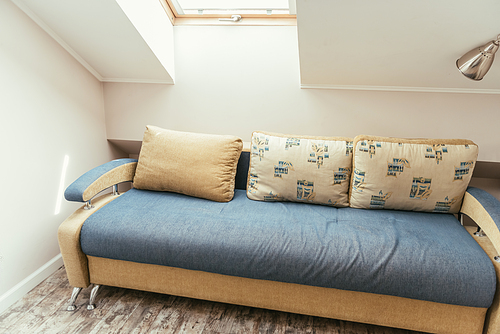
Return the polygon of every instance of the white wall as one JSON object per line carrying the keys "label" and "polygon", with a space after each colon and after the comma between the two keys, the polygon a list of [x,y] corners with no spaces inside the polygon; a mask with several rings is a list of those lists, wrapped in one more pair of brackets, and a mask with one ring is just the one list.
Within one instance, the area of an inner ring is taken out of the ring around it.
{"label": "white wall", "polygon": [[61,222],[77,208],[78,204],[61,201],[60,212],[56,215],[59,188],[65,155],[69,157],[66,176],[63,182],[64,188],[85,171],[107,161],[112,155],[106,141],[102,86],[94,77],[10,1],[0,0],[0,111],[1,115],[0,130],[2,190],[0,196],[0,312],[25,293],[53,270],[55,266],[62,264],[58,256],[57,229]]}
{"label": "white wall", "polygon": [[308,90],[299,88],[299,64],[296,27],[274,27],[214,26],[210,27],[174,26],[176,71],[176,86],[160,85],[109,83],[104,84],[105,105],[108,138],[141,140],[145,125],[150,124],[177,130],[238,135],[245,141],[249,141],[253,130],[263,130],[293,134],[304,134],[332,136],[355,136],[359,134],[404,137],[467,138],[476,142],[480,148],[479,161],[500,161],[498,124],[500,124],[500,96],[496,95],[324,90]]}

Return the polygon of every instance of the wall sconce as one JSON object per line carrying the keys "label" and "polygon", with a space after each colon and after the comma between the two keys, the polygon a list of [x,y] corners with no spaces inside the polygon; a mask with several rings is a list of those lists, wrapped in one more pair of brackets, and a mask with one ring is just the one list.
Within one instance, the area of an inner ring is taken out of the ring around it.
{"label": "wall sconce", "polygon": [[484,45],[473,49],[465,54],[455,62],[460,72],[470,79],[478,81],[482,79],[486,74],[490,68],[493,62],[500,43],[500,35],[498,35],[496,40],[491,41]]}

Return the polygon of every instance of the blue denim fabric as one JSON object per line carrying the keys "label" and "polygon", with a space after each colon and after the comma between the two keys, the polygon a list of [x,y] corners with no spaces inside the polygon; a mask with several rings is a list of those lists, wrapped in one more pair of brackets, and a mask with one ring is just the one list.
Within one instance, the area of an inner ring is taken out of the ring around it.
{"label": "blue denim fabric", "polygon": [[84,253],[92,256],[175,267],[236,276],[396,296],[449,304],[477,307],[490,307],[496,287],[495,271],[487,255],[452,215],[446,214],[341,208],[286,202],[265,202],[248,200],[244,190],[236,190],[234,199],[227,204],[165,192],[157,192],[132,189],[96,212],[84,223],[81,233],[81,245]]}
{"label": "blue denim fabric", "polygon": [[65,190],[64,196],[66,200],[71,201],[84,202],[83,197],[82,197],[85,190],[94,182],[100,177],[104,174],[119,166],[129,163],[137,162],[137,159],[117,159],[96,167],[82,175],[69,186]]}
{"label": "blue denim fabric", "polygon": [[467,192],[475,198],[484,208],[491,217],[496,224],[500,230],[500,202],[493,196],[487,192],[481,189],[472,187],[468,187]]}

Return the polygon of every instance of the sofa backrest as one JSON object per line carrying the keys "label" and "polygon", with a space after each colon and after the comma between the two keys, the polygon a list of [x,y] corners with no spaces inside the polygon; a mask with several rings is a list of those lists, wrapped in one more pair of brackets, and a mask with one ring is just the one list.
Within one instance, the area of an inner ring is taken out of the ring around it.
{"label": "sofa backrest", "polygon": [[[257,132],[253,132],[250,150],[241,151],[241,139],[230,136],[216,136],[217,142],[200,151],[200,145],[207,143],[206,135],[183,133],[157,128],[167,134],[176,133],[197,141],[186,146],[196,150],[191,154],[174,152],[165,161],[176,161],[186,156],[188,160],[180,165],[181,172],[188,174],[187,178],[196,184],[195,189],[201,188],[196,177],[200,165],[206,170],[208,165],[213,166],[214,171],[206,171],[206,175],[214,175],[227,164],[221,164],[220,157],[232,156],[230,171],[221,171],[221,175],[227,177],[231,195],[223,201],[231,200],[234,189],[246,190],[248,198],[255,200],[307,202],[341,207],[346,206],[369,209],[385,209],[453,213],[458,212],[476,162],[478,149],[476,144],[468,140],[424,139],[410,139],[364,136],[358,136],[354,139],[341,137],[316,137]],[[202,152],[206,153],[211,148],[227,150],[229,144],[221,142],[220,138],[237,143],[237,151],[208,153],[208,157],[214,160],[212,164],[202,163],[193,163],[192,158]],[[164,155],[164,145],[176,149],[188,139],[183,139],[174,142],[150,144]],[[137,180],[145,146],[144,140],[134,180],[134,187],[142,189]],[[211,196],[193,194],[181,189],[152,189],[171,191],[221,201]],[[164,162],[157,161],[161,153],[151,154],[154,167],[159,164],[163,168]],[[220,177],[215,177],[215,188],[220,188]],[[196,166],[195,171],[188,171],[186,166]],[[157,177],[146,177],[157,184]],[[166,180],[175,180],[179,178],[167,176]],[[160,176],[166,173],[161,171]]]}
{"label": "sofa backrest", "polygon": [[247,180],[249,167],[250,157],[250,152],[248,151],[242,151],[237,165],[237,168],[235,180],[235,189],[237,189],[246,190],[247,184]]}

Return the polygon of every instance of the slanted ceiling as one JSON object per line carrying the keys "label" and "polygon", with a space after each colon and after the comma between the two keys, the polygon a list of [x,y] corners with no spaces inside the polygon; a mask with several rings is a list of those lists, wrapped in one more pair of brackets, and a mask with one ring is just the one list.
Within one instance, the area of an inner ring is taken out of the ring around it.
{"label": "slanted ceiling", "polygon": [[[300,85],[304,88],[357,89],[487,93],[500,94],[500,60],[494,63],[490,71],[481,82],[474,82],[461,75],[455,67],[455,60],[469,50],[493,39],[500,33],[500,24],[498,18],[500,11],[500,0],[459,1],[453,0],[386,0],[370,1],[362,0],[340,1],[316,0],[296,0],[300,71]],[[64,46],[68,49],[101,81],[174,83],[172,78],[130,21],[115,0],[43,0],[12,0]]]}
{"label": "slanted ceiling", "polygon": [[144,82],[173,84],[173,78],[168,72],[116,1],[107,0],[11,0],[55,39],[101,81],[108,82]]}
{"label": "slanted ceiling", "polygon": [[500,92],[500,60],[494,63],[490,71],[481,82],[475,82],[464,77],[456,68],[455,61],[463,54],[473,48],[496,38],[500,31],[500,0],[459,1],[455,0],[379,0],[375,1],[357,0],[343,1],[297,0],[297,17],[301,81],[302,87],[350,89],[372,89],[471,92]]}

